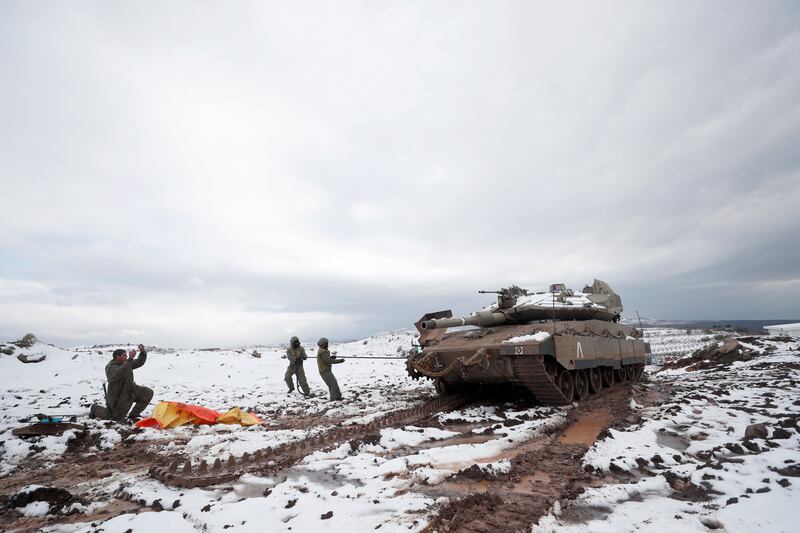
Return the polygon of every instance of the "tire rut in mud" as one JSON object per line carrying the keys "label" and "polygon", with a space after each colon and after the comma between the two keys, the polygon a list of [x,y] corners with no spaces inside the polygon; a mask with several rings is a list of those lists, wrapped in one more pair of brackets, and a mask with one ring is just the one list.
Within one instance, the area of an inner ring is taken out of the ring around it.
{"label": "tire rut in mud", "polygon": [[[617,387],[603,392],[581,403],[570,415],[567,426],[552,434],[537,438],[504,453],[513,463],[509,472],[496,478],[465,483],[464,475],[458,475],[450,482],[445,482],[429,491],[430,495],[450,497],[450,502],[441,507],[423,532],[458,532],[493,533],[498,531],[529,532],[532,524],[549,511],[555,500],[576,498],[592,481],[592,475],[583,470],[581,458],[604,428],[631,424],[635,421],[630,409],[631,387]],[[606,422],[598,426],[597,417],[605,417]]]}

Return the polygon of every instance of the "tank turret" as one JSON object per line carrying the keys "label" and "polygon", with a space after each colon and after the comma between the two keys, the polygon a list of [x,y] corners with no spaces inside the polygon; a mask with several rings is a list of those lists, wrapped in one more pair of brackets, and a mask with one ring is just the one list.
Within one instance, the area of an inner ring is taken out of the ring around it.
{"label": "tank turret", "polygon": [[545,320],[599,320],[617,322],[623,309],[620,298],[607,283],[595,279],[592,286],[586,286],[582,292],[576,294],[562,283],[552,284],[549,291],[533,292],[515,285],[495,291],[477,291],[481,294],[493,293],[497,295],[497,303],[464,317],[431,319],[423,320],[419,323],[420,332],[433,329],[466,326],[488,327],[509,324],[525,324]]}

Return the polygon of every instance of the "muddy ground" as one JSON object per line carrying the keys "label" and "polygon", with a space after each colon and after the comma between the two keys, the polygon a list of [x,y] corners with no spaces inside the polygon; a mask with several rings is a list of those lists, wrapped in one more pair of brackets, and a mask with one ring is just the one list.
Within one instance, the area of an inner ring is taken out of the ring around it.
{"label": "muddy ground", "polygon": [[485,475],[478,469],[468,469],[430,490],[434,495],[450,497],[450,502],[439,510],[426,528],[426,532],[440,532],[461,531],[465,532],[530,531],[531,524],[548,511],[556,500],[573,498],[588,487],[610,482],[608,476],[593,475],[583,469],[581,457],[608,427],[621,428],[635,423],[638,417],[630,409],[632,396],[640,406],[657,401],[657,397],[636,385],[623,385],[589,398],[570,413],[566,426],[554,432],[528,441],[503,453],[495,459],[510,459],[512,466],[510,472],[498,476]]}
{"label": "muddy ground", "polygon": [[[630,409],[631,396],[640,404],[651,403],[657,399],[642,386],[626,384],[592,397],[571,410],[565,426],[506,450],[491,461],[510,460],[512,467],[507,473],[492,474],[476,467],[465,468],[452,478],[439,484],[418,489],[434,497],[448,497],[449,503],[432,511],[432,518],[424,531],[488,531],[500,529],[507,531],[525,531],[559,499],[568,499],[582,492],[585,487],[609,482],[608,477],[599,477],[582,469],[580,458],[604,430],[610,427],[624,427],[636,422],[636,416]],[[118,514],[147,512],[160,509],[127,499],[123,491],[112,494],[103,493],[110,477],[124,475],[145,475],[150,465],[162,460],[153,442],[125,439],[112,449],[97,452],[89,432],[71,441],[67,452],[51,466],[45,466],[34,461],[24,464],[9,476],[0,480],[0,494],[5,495],[0,502],[0,529],[33,532],[45,526],[75,522],[99,523]],[[95,501],[106,502],[86,514],[60,512],[40,517],[20,517],[15,508],[21,505],[11,497],[30,484],[64,489],[53,497],[54,510],[72,502],[87,505]],[[419,426],[434,426],[463,433],[462,437],[426,443],[425,447],[450,446],[454,444],[475,443],[503,437],[502,429],[523,422],[510,417],[497,424],[469,424],[456,419],[441,423],[435,416],[419,421]],[[270,427],[313,428],[318,417],[294,417],[273,419]],[[477,404],[497,403],[482,397]],[[473,430],[478,426],[485,428],[478,435]],[[523,405],[533,400],[516,401]],[[132,428],[127,433],[138,432]]]}

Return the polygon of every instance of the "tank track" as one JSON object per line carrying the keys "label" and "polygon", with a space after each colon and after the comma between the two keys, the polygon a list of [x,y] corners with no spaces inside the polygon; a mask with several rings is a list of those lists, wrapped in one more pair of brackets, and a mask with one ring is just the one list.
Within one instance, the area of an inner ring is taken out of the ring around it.
{"label": "tank track", "polygon": [[[598,391],[592,392],[591,386],[588,381],[589,377],[585,370],[568,370],[561,367],[554,361],[551,373],[547,369],[545,356],[521,356],[513,358],[512,363],[515,379],[524,386],[543,404],[556,406],[569,404],[575,401],[579,401]],[[623,365],[614,373],[622,377],[616,377],[611,387],[619,386],[624,383],[639,380],[644,369],[644,364]],[[571,374],[572,387],[568,398],[555,381],[564,373]],[[588,380],[582,385],[586,387],[582,395],[578,390],[578,379]],[[609,385],[599,384],[599,389],[605,389]]]}
{"label": "tank track", "polygon": [[403,423],[408,423],[431,415],[437,412],[455,409],[468,402],[473,397],[467,393],[461,393],[436,398],[422,405],[386,414],[367,424],[332,429],[313,436],[303,441],[282,444],[272,448],[265,448],[237,457],[231,456],[224,462],[217,458],[210,466],[206,461],[202,461],[195,467],[190,460],[174,459],[163,464],[153,465],[148,472],[150,476],[168,485],[187,488],[202,487],[230,483],[246,473],[268,474],[287,468],[312,452],[329,448],[336,444],[371,435],[384,428]]}
{"label": "tank track", "polygon": [[515,357],[512,362],[515,378],[523,385],[541,402],[548,405],[565,405],[570,403],[547,371],[545,366],[544,357],[540,355],[539,356]]}

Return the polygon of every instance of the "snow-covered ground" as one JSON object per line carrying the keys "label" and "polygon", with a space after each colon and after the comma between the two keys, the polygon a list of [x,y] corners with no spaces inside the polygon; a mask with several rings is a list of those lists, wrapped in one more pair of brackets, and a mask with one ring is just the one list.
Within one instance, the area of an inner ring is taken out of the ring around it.
{"label": "snow-covered ground", "polygon": [[[596,471],[616,474],[624,482],[590,489],[573,501],[556,505],[550,515],[541,519],[534,532],[704,531],[710,530],[787,532],[796,531],[800,513],[796,505],[800,494],[800,427],[800,343],[769,342],[763,339],[758,346],[745,346],[768,354],[752,360],[704,371],[666,370],[651,374],[649,388],[670,395],[662,402],[641,411],[642,423],[622,430],[610,429],[608,437],[597,442],[584,458],[584,463]],[[746,427],[761,423],[767,427],[764,438],[744,439]]]}
{"label": "snow-covered ground", "polygon": [[[790,503],[797,498],[800,355],[798,343],[762,342],[774,350],[751,361],[705,371],[672,370],[652,373],[646,385],[662,402],[638,408],[642,421],[631,427],[610,430],[584,457],[585,464],[601,474],[608,485],[588,489],[574,500],[560,501],[533,531],[616,531],[655,530],[705,531],[716,526],[728,531],[793,531],[800,514]],[[269,478],[247,474],[230,486],[190,489],[171,489],[146,475],[147,463],[64,488],[90,499],[69,505],[86,520],[47,527],[47,531],[178,531],[375,531],[419,531],[444,501],[433,489],[458,472],[475,464],[485,472],[499,474],[510,471],[509,449],[566,425],[569,409],[505,404],[473,406],[438,415],[439,427],[396,427],[382,430],[375,438],[346,442],[331,450],[314,452],[289,469]],[[151,409],[159,399],[196,403],[220,410],[237,406],[257,412],[267,423],[261,427],[201,426],[162,431],[154,429],[132,430],[106,422],[79,420],[90,428],[86,458],[123,446],[143,446],[154,456],[180,453],[195,460],[220,458],[302,438],[330,427],[367,422],[385,412],[417,405],[434,396],[432,383],[408,378],[403,359],[391,359],[411,347],[414,331],[397,331],[331,347],[339,356],[385,357],[381,359],[350,359],[334,368],[346,401],[330,403],[312,358],[304,368],[315,397],[287,394],[283,379],[285,346],[250,347],[228,350],[152,350],[145,366],[135,371],[137,382],[156,390]],[[53,465],[77,436],[73,430],[59,437],[24,440],[12,436],[10,430],[35,413],[80,414],[102,398],[103,369],[115,347],[64,349],[38,344],[0,357],[0,475],[10,478],[26,464]],[[87,516],[121,499],[162,512],[127,513],[94,522]],[[21,522],[54,510],[37,501],[16,509]],[[746,426],[765,421],[768,438],[743,441]],[[42,363],[22,364],[16,354],[47,355]],[[304,344],[310,357],[316,352],[312,343]]]}
{"label": "snow-covered ground", "polygon": [[[430,427],[385,428],[374,442],[346,443],[330,451],[313,453],[278,477],[245,476],[231,487],[212,489],[172,489],[141,473],[121,473],[73,488],[93,495],[92,511],[120,496],[145,505],[164,507],[157,531],[207,529],[211,532],[233,527],[238,531],[316,531],[322,529],[412,531],[421,529],[438,499],[417,488],[431,487],[475,463],[488,472],[501,473],[511,465],[495,457],[503,451],[566,422],[562,411],[535,406],[518,411],[508,408],[498,415],[496,407],[472,407],[440,415],[445,422],[451,419],[477,427],[456,432]],[[257,412],[267,423],[262,426],[188,426],[166,431],[146,428],[129,435],[129,430],[111,423],[80,419],[97,438],[87,456],[130,442],[143,441],[158,455],[179,452],[198,460],[220,458],[300,439],[335,425],[367,422],[385,412],[419,404],[435,395],[431,382],[409,379],[403,359],[350,359],[334,368],[345,398],[343,402],[327,402],[327,393],[316,369],[315,360],[310,358],[304,368],[315,397],[305,398],[296,393],[287,395],[283,379],[285,346],[257,347],[228,350],[151,350],[146,364],[135,371],[136,381],[155,390],[152,406],[158,400],[176,400],[221,409],[237,406]],[[86,413],[89,404],[102,398],[103,368],[115,347],[62,349],[42,344],[0,358],[0,371],[4,377],[0,401],[0,438],[3,442],[3,474],[9,474],[26,461],[42,462],[45,467],[65,452],[76,431],[69,431],[62,436],[23,440],[12,436],[10,430],[35,413],[61,414]],[[401,330],[331,347],[341,357],[396,356],[412,346],[413,332]],[[153,513],[123,514],[102,523],[105,532],[152,529]],[[51,531],[89,531],[95,529],[85,523],[54,526]],[[48,356],[39,364],[22,364],[15,357],[17,353]],[[18,509],[20,516],[32,516],[46,511],[40,502]],[[498,422],[518,417],[513,427],[504,427]],[[498,430],[485,438],[482,434],[494,425]],[[261,354],[260,359],[250,356],[253,349]],[[316,353],[307,343],[308,355]]]}

